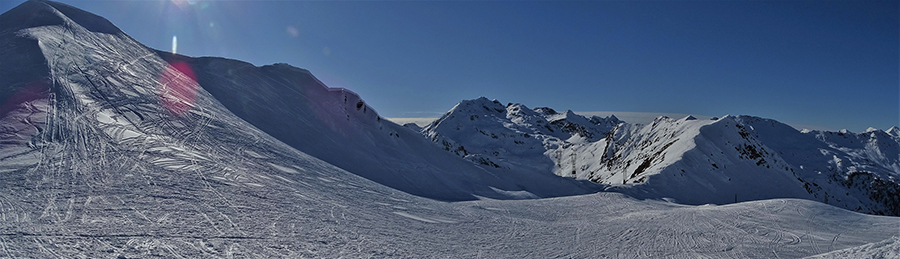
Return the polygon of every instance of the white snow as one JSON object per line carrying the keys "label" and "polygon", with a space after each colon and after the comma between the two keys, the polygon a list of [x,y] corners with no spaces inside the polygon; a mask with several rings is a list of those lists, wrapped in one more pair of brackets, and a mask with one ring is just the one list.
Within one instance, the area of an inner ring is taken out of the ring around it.
{"label": "white snow", "polygon": [[880,242],[876,242],[863,245],[830,252],[823,254],[807,257],[805,258],[815,258],[819,259],[830,258],[856,258],[860,259],[869,258],[873,259],[886,258],[900,258],[900,237],[895,236]]}
{"label": "white snow", "polygon": [[896,127],[898,126],[894,126],[887,130],[886,131],[887,133],[896,138],[900,138],[900,128]]}
{"label": "white snow", "polygon": [[[52,82],[52,87],[30,98],[16,99],[15,108],[0,115],[0,240],[0,258],[234,258],[341,258],[345,257],[458,258],[716,258],[805,257],[851,248],[852,255],[896,255],[898,218],[860,214],[813,201],[796,199],[772,199],[717,206],[690,206],[606,192],[551,198],[515,200],[532,194],[542,197],[591,192],[599,185],[555,176],[549,171],[555,162],[549,159],[548,171],[508,171],[481,168],[444,151],[407,128],[382,120],[352,92],[325,88],[305,71],[284,65],[257,68],[240,62],[214,58],[196,59],[151,51],[115,28],[104,19],[63,4],[31,0],[1,15],[0,58],[22,63],[2,63],[2,72],[22,67],[33,69],[0,79],[0,96],[12,96],[27,81]],[[200,86],[188,112],[173,113],[161,103],[159,74],[175,59],[191,64]],[[549,147],[563,147],[574,132],[591,132],[559,122],[558,131],[539,118],[522,116],[519,124],[509,124],[505,116],[478,117],[497,126],[521,131],[501,137]],[[704,135],[703,125],[661,119],[659,127]],[[613,139],[627,139],[641,128],[618,123]],[[450,203],[409,193],[418,193],[435,197],[472,199]],[[548,149],[529,151],[507,150],[537,158]],[[495,160],[508,165],[523,162]],[[545,165],[545,161],[534,161],[531,166]],[[136,132],[124,138],[124,129]],[[240,90],[250,84],[254,90]]]}
{"label": "white snow", "polygon": [[676,120],[661,116],[646,125],[625,123],[596,117],[589,120],[570,111],[558,112],[546,107],[530,109],[520,104],[503,105],[483,98],[462,101],[441,118],[422,130],[424,135],[444,149],[502,174],[523,172],[548,173],[610,185],[606,190],[623,192],[636,197],[655,199],[663,197],[686,204],[724,204],[744,201],[777,198],[798,198],[814,200],[861,212],[888,215],[900,215],[900,185],[900,139],[880,130],[871,130],[864,133],[807,131],[799,132],[790,126],[771,120],[748,116],[726,116],[705,121],[688,115]]}

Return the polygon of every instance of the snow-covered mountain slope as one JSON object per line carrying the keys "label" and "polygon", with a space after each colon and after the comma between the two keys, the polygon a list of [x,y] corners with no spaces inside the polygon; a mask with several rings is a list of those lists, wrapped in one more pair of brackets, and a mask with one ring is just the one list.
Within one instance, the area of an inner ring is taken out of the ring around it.
{"label": "snow-covered mountain slope", "polygon": [[[112,27],[105,20],[63,4],[31,0],[1,15],[0,82],[3,110],[0,114],[0,258],[230,258],[447,257],[470,258],[575,257],[697,258],[802,257],[848,248],[878,246],[896,235],[897,218],[864,215],[805,200],[766,200],[719,206],[688,206],[652,200],[638,200],[614,192],[534,200],[482,200],[449,203],[412,195],[366,179],[296,149],[238,117],[199,81],[203,70],[163,58]],[[279,104],[278,98],[266,103]]]}
{"label": "snow-covered mountain slope", "polygon": [[301,151],[356,174],[390,187],[421,196],[444,200],[471,200],[478,196],[498,199],[548,197],[590,193],[600,190],[599,186],[590,182],[559,178],[553,175],[528,173],[496,175],[436,148],[415,132],[382,118],[356,94],[346,89],[326,87],[308,71],[284,64],[256,67],[244,62],[219,58],[188,58],[160,52],[160,56],[172,63],[183,62],[193,69],[197,82],[233,113],[279,140]]}
{"label": "snow-covered mountain slope", "polygon": [[[134,94],[147,94],[141,102],[159,102],[172,114],[182,117],[195,114],[199,94],[212,94],[209,102],[220,103],[230,112],[277,139],[299,150],[354,173],[396,189],[422,196],[444,200],[470,200],[480,196],[500,199],[556,196],[591,193],[601,189],[596,185],[588,182],[557,178],[545,174],[495,175],[436,148],[414,132],[381,118],[354,93],[348,90],[327,88],[305,70],[282,64],[256,67],[244,62],[219,58],[191,58],[148,49],[124,34],[104,19],[71,7],[62,5],[53,12],[66,12],[60,17],[49,14],[38,17],[13,17],[19,12],[11,12],[6,21],[12,24],[24,20],[24,24],[40,26],[8,32],[12,37],[4,59],[10,70],[4,78],[15,82],[3,82],[17,89],[7,92],[15,98],[28,98],[36,92],[43,92],[45,87],[22,81],[46,77],[48,65],[52,74],[82,73],[97,77],[80,79],[89,81],[89,86],[103,92],[94,97],[103,99],[126,98]],[[103,114],[110,117],[123,116],[131,123],[143,116],[138,108],[112,109]],[[137,84],[155,87],[121,93],[120,84]],[[34,67],[26,72],[43,71],[41,75],[22,75],[15,70],[23,65]],[[34,54],[43,52],[50,56],[46,62]],[[78,93],[88,90],[72,90],[77,101]],[[56,82],[43,80],[41,84],[52,85]],[[155,62],[138,68],[140,62]],[[44,29],[45,24],[58,26]]]}
{"label": "snow-covered mountain slope", "polygon": [[900,128],[896,127],[898,126],[894,126],[884,132],[888,133],[891,136],[895,138],[900,138]]}
{"label": "snow-covered mountain slope", "polygon": [[503,169],[508,173],[524,171],[542,172],[546,174],[552,170],[554,163],[545,153],[571,143],[584,143],[602,139],[608,131],[620,122],[615,117],[603,118],[596,117],[588,119],[569,111],[559,113],[549,108],[544,107],[532,109],[520,104],[505,104],[482,97],[478,99],[462,101],[439,119],[427,126],[422,131],[430,140],[440,145],[443,149],[454,153],[469,160],[488,167]]}
{"label": "snow-covered mountain slope", "polygon": [[[852,210],[881,215],[900,215],[900,139],[891,133],[874,129],[862,134],[826,132],[800,132],[777,121],[747,116],[725,116],[721,118],[699,119],[689,116],[678,120],[661,117],[646,125],[632,125],[613,118],[587,118],[568,112],[558,113],[549,108],[530,109],[520,104],[503,105],[483,98],[462,101],[441,118],[422,130],[423,134],[444,149],[496,171],[540,171],[612,185],[608,190],[620,191],[641,198],[668,198],[684,204],[727,203],[775,198],[799,198],[819,201]],[[889,132],[900,131],[893,127]]]}

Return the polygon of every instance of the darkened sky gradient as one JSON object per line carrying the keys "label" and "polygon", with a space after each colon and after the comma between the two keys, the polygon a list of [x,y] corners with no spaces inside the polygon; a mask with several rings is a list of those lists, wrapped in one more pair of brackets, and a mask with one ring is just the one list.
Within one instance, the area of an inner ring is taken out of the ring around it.
{"label": "darkened sky gradient", "polygon": [[[358,93],[384,117],[437,117],[461,100],[483,96],[505,102],[519,102],[531,107],[549,106],[558,110],[656,112],[711,115],[744,114],[776,119],[799,128],[846,129],[859,132],[870,126],[883,129],[900,124],[900,38],[898,1],[693,1],[457,2],[354,2],[232,1],[215,2],[195,1],[60,1],[107,18],[132,37],[153,48],[170,50],[173,35],[178,37],[178,53],[193,56],[221,56],[263,65],[279,62],[305,68],[331,87],[346,87]],[[22,2],[3,0],[0,7],[3,12]]]}

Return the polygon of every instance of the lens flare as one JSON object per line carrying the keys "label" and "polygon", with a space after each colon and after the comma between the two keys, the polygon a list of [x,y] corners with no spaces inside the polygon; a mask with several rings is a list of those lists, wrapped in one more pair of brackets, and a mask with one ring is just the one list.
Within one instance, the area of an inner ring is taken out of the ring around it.
{"label": "lens flare", "polygon": [[181,61],[176,61],[168,65],[160,75],[159,84],[161,104],[171,113],[178,116],[183,116],[194,107],[199,85],[196,81],[196,77],[189,64]]}
{"label": "lens flare", "polygon": [[5,101],[0,100],[0,118],[4,118],[9,113],[18,109],[28,108],[30,103],[32,103],[39,99],[49,97],[50,86],[45,81],[37,80],[26,85],[26,86],[14,91]]}
{"label": "lens flare", "polygon": [[172,52],[173,54],[177,54],[177,36],[173,35],[172,42]]}
{"label": "lens flare", "polygon": [[298,37],[299,35],[299,31],[296,27],[292,26],[288,26],[287,28],[286,26],[286,31],[288,34],[290,36],[294,38]]}
{"label": "lens flare", "polygon": [[171,3],[180,8],[186,8],[190,6],[193,6],[197,4],[197,1],[195,0],[171,0]]}

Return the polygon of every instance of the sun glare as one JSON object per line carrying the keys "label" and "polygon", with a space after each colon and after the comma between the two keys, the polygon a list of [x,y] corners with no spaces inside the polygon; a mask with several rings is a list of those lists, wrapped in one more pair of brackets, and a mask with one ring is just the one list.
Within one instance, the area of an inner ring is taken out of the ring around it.
{"label": "sun glare", "polygon": [[194,5],[198,2],[194,0],[171,0],[172,3],[179,7],[185,7],[189,5]]}
{"label": "sun glare", "polygon": [[182,116],[191,110],[195,105],[195,100],[197,96],[197,89],[200,87],[196,80],[196,76],[188,63],[181,61],[176,61],[167,65],[160,76],[159,81],[160,96],[161,104],[171,113],[178,116]]}
{"label": "sun glare", "polygon": [[173,54],[177,54],[177,36],[173,35],[172,42],[172,52]]}

